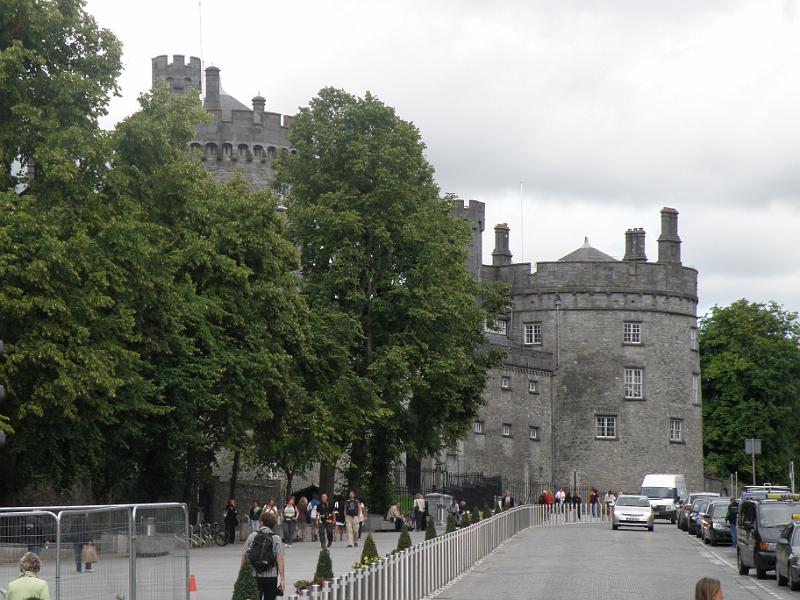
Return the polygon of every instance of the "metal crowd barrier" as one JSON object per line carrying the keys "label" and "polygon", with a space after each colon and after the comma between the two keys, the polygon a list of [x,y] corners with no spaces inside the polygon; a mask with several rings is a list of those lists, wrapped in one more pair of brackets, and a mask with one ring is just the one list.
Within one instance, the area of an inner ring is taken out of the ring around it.
{"label": "metal crowd barrier", "polygon": [[[189,560],[190,540],[187,508],[185,504],[166,503],[158,504],[0,508],[0,589],[19,575],[19,560],[25,552],[32,551],[40,555],[43,567],[38,576],[48,582],[51,599],[59,600],[189,600]],[[82,554],[86,542],[91,542],[98,557],[88,573]]]}
{"label": "metal crowd barrier", "polygon": [[570,506],[524,505],[495,515],[477,523],[417,544],[406,550],[389,556],[367,568],[357,570],[306,590],[297,595],[288,595],[286,600],[420,600],[436,592],[463,574],[513,536],[531,527],[559,526],[571,524],[608,522],[609,508],[599,505],[595,512]]}

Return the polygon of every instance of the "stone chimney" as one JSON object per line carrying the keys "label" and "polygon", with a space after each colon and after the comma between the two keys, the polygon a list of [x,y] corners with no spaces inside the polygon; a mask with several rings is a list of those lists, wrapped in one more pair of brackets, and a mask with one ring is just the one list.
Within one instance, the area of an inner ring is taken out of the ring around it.
{"label": "stone chimney", "polygon": [[626,230],[625,237],[625,254],[622,260],[632,262],[647,262],[645,243],[646,231],[642,228],[634,228]]}
{"label": "stone chimney", "polygon": [[510,229],[506,223],[495,225],[495,247],[492,253],[493,262],[492,262],[493,266],[499,266],[511,264],[512,255],[509,248],[509,235]]}
{"label": "stone chimney", "polygon": [[265,110],[265,99],[262,95],[258,95],[252,98],[252,103],[253,111],[257,113],[263,113]]}
{"label": "stone chimney", "polygon": [[661,210],[661,233],[658,239],[658,262],[660,263],[681,265],[681,241],[678,235],[678,211],[673,208],[665,207]]}
{"label": "stone chimney", "polygon": [[206,82],[206,91],[204,107],[207,109],[220,109],[220,69],[213,66],[205,68]]}

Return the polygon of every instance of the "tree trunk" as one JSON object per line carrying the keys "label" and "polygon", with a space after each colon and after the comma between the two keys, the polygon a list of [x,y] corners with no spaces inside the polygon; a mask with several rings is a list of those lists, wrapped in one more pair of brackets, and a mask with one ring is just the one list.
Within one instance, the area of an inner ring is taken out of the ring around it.
{"label": "tree trunk", "polygon": [[292,489],[294,474],[294,470],[286,470],[284,471],[286,478],[286,494],[285,501],[288,501],[288,499],[292,493]]}
{"label": "tree trunk", "polygon": [[240,465],[241,453],[237,449],[234,453],[232,469],[231,476],[229,484],[229,489],[228,498],[232,499],[236,498],[236,489],[238,484],[238,480]]}
{"label": "tree trunk", "polygon": [[360,436],[352,443],[350,456],[351,460],[347,473],[348,488],[355,490],[357,494],[361,492],[361,488],[363,484],[362,475],[365,468],[366,450],[366,444]]}
{"label": "tree trunk", "polygon": [[196,470],[194,453],[189,448],[186,455],[186,467],[184,481],[183,500],[187,505],[191,523],[197,521],[197,500],[195,470]]}
{"label": "tree trunk", "polygon": [[332,497],[334,490],[334,485],[336,466],[337,465],[324,461],[320,463],[320,470],[319,483],[320,493],[326,493]]}

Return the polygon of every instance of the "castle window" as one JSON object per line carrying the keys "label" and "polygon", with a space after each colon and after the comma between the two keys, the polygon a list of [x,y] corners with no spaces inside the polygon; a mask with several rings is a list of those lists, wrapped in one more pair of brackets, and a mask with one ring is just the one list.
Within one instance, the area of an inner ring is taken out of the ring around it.
{"label": "castle window", "polygon": [[529,428],[529,439],[537,441],[540,439],[539,436],[539,427],[531,426]]}
{"label": "castle window", "polygon": [[502,433],[503,437],[512,437],[512,425],[508,423],[503,423],[502,426]]}
{"label": "castle window", "polygon": [[528,392],[532,394],[538,394],[539,392],[538,385],[538,381],[534,380],[530,380],[528,383]]}
{"label": "castle window", "polygon": [[222,146],[222,154],[224,159],[227,160],[231,160],[233,153],[233,146],[229,143],[224,143]]}
{"label": "castle window", "polygon": [[267,154],[268,158],[272,159],[276,159],[277,157],[277,151],[275,147],[271,146],[267,148]]}
{"label": "castle window", "polygon": [[506,390],[510,389],[510,377],[508,376],[501,376],[500,383],[501,390],[502,389]]}
{"label": "castle window", "polygon": [[215,160],[218,158],[217,153],[217,145],[213,143],[207,143],[206,146],[206,150],[205,155],[207,160]]}
{"label": "castle window", "polygon": [[255,145],[253,148],[253,154],[255,159],[263,162],[265,159],[265,155],[263,147],[259,145]]}
{"label": "castle window", "polygon": [[623,342],[627,344],[641,344],[641,323],[635,322],[625,322],[624,327]]}
{"label": "castle window", "polygon": [[601,439],[617,439],[617,429],[616,416],[601,415],[603,416],[595,416],[596,438]]}
{"label": "castle window", "polygon": [[524,323],[524,345],[542,345],[542,323]]}
{"label": "castle window", "polygon": [[251,161],[252,157],[250,154],[248,146],[245,144],[238,144],[238,152],[239,158],[243,159],[247,161]]}
{"label": "castle window", "polygon": [[670,419],[670,442],[678,443],[683,441],[682,434],[682,419]]}
{"label": "castle window", "polygon": [[486,330],[491,333],[496,333],[500,335],[507,336],[507,321],[504,319],[497,319],[491,323],[487,323]]}
{"label": "castle window", "polygon": [[690,330],[690,349],[696,351],[698,350],[698,335],[697,328],[693,327]]}
{"label": "castle window", "polygon": [[626,399],[643,399],[643,369],[639,368],[626,368],[624,372],[625,396]]}
{"label": "castle window", "polygon": [[482,421],[475,421],[473,431],[477,434],[482,434],[484,433],[483,429],[483,425],[484,425]]}
{"label": "castle window", "polygon": [[694,405],[700,405],[699,394],[699,374],[695,373],[692,374],[691,393],[691,400]]}

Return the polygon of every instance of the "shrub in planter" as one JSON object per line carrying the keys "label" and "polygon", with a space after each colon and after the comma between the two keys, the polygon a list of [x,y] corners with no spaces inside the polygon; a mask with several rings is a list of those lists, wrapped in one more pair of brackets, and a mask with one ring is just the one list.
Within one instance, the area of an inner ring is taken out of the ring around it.
{"label": "shrub in planter", "polygon": [[482,509],[482,518],[485,519],[489,517],[493,514],[489,507],[487,503],[484,503]]}
{"label": "shrub in planter", "polygon": [[449,515],[447,519],[445,533],[449,533],[455,531],[456,529],[456,524],[455,519],[453,515]]}
{"label": "shrub in planter", "polygon": [[476,508],[474,508],[471,514],[471,524],[475,524],[479,522],[481,520],[481,516],[480,511]]}
{"label": "shrub in planter", "polygon": [[320,552],[314,576],[314,582],[316,583],[328,580],[332,580],[334,575],[332,568],[332,563],[330,554],[327,548],[320,549]]}
{"label": "shrub in planter", "polygon": [[373,559],[378,559],[379,556],[375,542],[370,532],[367,536],[365,540],[361,555],[361,558],[360,562],[364,563],[372,560]]}
{"label": "shrub in planter", "polygon": [[433,518],[429,517],[427,521],[425,536],[425,540],[434,539],[437,535],[435,527]]}
{"label": "shrub in planter", "polygon": [[412,545],[412,541],[407,527],[403,524],[400,535],[398,539],[397,548],[396,547],[397,552],[410,548]]}
{"label": "shrub in planter", "polygon": [[245,561],[241,566],[237,579],[234,586],[232,600],[256,600],[258,597],[258,590],[252,566],[249,561]]}

